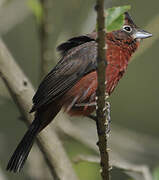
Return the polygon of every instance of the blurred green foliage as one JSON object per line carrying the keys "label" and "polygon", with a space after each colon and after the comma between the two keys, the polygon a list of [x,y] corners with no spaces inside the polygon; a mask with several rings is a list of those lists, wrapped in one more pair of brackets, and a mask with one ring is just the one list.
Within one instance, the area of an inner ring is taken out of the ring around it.
{"label": "blurred green foliage", "polygon": [[128,11],[129,9],[130,11],[131,6],[129,5],[126,6],[114,7],[113,7],[106,10],[107,15],[106,18],[106,27],[108,32],[110,32],[116,30],[121,29],[122,25],[123,27],[124,21],[124,13]]}
{"label": "blurred green foliage", "polygon": [[153,180],[159,180],[159,167],[156,167],[153,172]]}
{"label": "blurred green foliage", "polygon": [[[73,163],[73,167],[74,167],[77,174],[80,179],[81,180],[95,180],[100,179],[100,165],[96,163],[84,162],[81,162],[77,163]],[[68,139],[65,139],[64,144],[66,149],[69,156],[72,160],[77,157],[77,156],[82,154],[83,155],[95,155],[95,154],[92,150],[76,141],[72,139],[66,140]],[[72,150],[73,148],[73,152]]]}

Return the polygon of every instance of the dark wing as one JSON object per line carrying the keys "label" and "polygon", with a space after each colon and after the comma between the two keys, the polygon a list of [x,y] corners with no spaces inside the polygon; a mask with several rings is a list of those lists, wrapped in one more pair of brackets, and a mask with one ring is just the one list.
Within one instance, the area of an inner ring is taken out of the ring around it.
{"label": "dark wing", "polygon": [[89,37],[90,36],[84,35],[82,36],[80,36],[72,38],[58,46],[57,49],[61,54],[62,55],[64,56],[68,51],[69,50],[73,48],[78,46],[87,42],[94,41],[94,39]]}
{"label": "dark wing", "polygon": [[50,103],[56,99],[64,94],[75,85],[75,83],[79,81],[84,75],[92,71],[96,70],[97,66],[96,57],[97,59],[97,44],[94,39],[94,41],[87,42],[71,49],[67,52],[65,54],[59,62],[55,67],[44,79],[40,85],[36,93],[33,98],[33,103],[34,103],[33,107],[31,111],[32,112],[36,110],[40,107],[44,105],[46,105]]}

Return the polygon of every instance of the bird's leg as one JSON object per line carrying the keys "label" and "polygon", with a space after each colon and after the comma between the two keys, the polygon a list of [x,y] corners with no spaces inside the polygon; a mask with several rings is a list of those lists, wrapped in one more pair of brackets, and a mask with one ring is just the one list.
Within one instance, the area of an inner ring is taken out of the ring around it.
{"label": "bird's leg", "polygon": [[[105,109],[102,110],[105,111],[106,115],[106,120],[107,124],[106,125],[107,127],[106,134],[109,134],[111,129],[110,126],[111,121],[110,110],[110,103],[107,101],[108,97],[107,93],[106,92],[105,100],[106,106],[105,104]],[[96,106],[96,101],[92,101],[94,102],[80,103],[74,105],[77,107],[83,107]],[[94,121],[97,121],[97,116],[95,115],[91,115],[93,114],[86,116]]]}
{"label": "bird's leg", "polygon": [[[90,103],[79,103],[74,105],[77,107],[85,107],[88,106],[86,107],[91,106],[96,106],[96,102],[90,102],[92,103],[88,102]],[[89,118],[95,121],[97,120],[97,117],[94,115],[91,114],[87,116]]]}
{"label": "bird's leg", "polygon": [[76,102],[75,106],[78,107],[83,107],[88,106],[86,107],[91,106],[96,106],[96,102],[90,102],[86,103],[79,103],[77,104]]}

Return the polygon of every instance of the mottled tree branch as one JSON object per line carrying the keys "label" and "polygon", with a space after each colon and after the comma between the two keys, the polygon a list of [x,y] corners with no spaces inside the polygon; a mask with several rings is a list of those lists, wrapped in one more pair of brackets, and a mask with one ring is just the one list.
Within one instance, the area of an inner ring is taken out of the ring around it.
{"label": "mottled tree branch", "polygon": [[106,119],[106,104],[105,99],[106,101],[105,91],[106,93],[105,88],[106,90],[105,84],[106,78],[105,80],[106,60],[106,46],[105,39],[106,35],[105,26],[105,21],[104,4],[104,0],[97,0],[96,8],[97,12],[97,21],[98,41],[98,64],[97,71],[98,79],[97,98],[97,111],[96,109],[97,119],[96,123],[97,127],[98,139],[99,139],[98,144],[100,153],[101,161],[101,166],[102,170],[101,171],[101,175],[103,180],[109,180],[109,156],[107,150],[107,137],[106,130],[107,132],[108,123]]}
{"label": "mottled tree branch", "polygon": [[[20,68],[16,63],[11,55],[5,46],[2,40],[0,38],[0,74],[12,97],[18,108],[23,116],[26,123],[29,124],[31,123],[33,119],[33,115],[28,113],[32,105],[32,100],[31,100],[34,93],[34,90],[31,84]],[[53,130],[52,132],[49,127],[37,136],[38,144],[50,169],[51,172],[55,180],[77,180],[77,178],[70,162],[63,147],[61,142],[55,132]]]}

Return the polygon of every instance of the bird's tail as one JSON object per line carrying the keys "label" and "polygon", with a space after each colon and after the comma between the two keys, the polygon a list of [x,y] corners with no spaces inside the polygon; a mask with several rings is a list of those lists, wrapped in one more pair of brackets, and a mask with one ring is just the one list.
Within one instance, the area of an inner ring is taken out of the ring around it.
{"label": "bird's tail", "polygon": [[23,138],[17,147],[10,160],[9,161],[9,162],[6,169],[9,171],[18,172],[21,170],[26,160],[33,145],[36,135],[50,123],[54,118],[60,110],[62,106],[57,103],[59,102],[54,101],[53,103],[48,105],[47,107],[36,110],[35,117],[34,121],[32,123],[29,127]]}
{"label": "bird's tail", "polygon": [[18,172],[21,170],[28,156],[32,146],[35,138],[37,134],[39,131],[39,123],[35,123],[35,121],[33,121],[33,122],[30,126],[28,130],[25,134],[23,138],[17,147],[10,160],[9,161],[6,169],[9,171]]}

